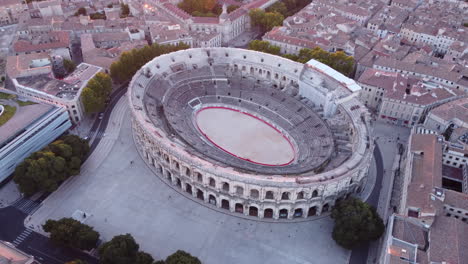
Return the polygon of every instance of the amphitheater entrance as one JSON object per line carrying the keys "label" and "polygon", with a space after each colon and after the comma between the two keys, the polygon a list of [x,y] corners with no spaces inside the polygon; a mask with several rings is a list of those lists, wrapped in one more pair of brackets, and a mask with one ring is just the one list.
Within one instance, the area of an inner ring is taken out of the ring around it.
{"label": "amphitheater entrance", "polygon": [[236,203],[235,206],[235,212],[239,213],[243,213],[244,207],[242,204],[238,203]]}
{"label": "amphitheater entrance", "polygon": [[190,194],[192,194],[192,186],[190,184],[186,184],[186,192]]}
{"label": "amphitheater entrance", "polygon": [[290,164],[295,159],[295,153],[293,145],[286,135],[271,124],[249,113],[240,110],[223,107],[205,107],[197,112],[196,117],[196,125],[203,136],[214,145],[227,153],[240,159],[246,161],[256,164],[268,166],[284,166]]}
{"label": "amphitheater entrance", "polygon": [[221,201],[221,206],[224,210],[225,209],[229,210],[230,207],[229,202],[228,200],[224,199]]}
{"label": "amphitheater entrance", "polygon": [[273,209],[265,209],[264,212],[264,218],[273,218]]}
{"label": "amphitheater entrance", "polygon": [[279,212],[279,217],[280,219],[284,219],[288,218],[288,210],[286,209],[281,209]]}
{"label": "amphitheater entrance", "polygon": [[209,195],[209,200],[208,200],[210,204],[215,205],[216,205],[216,199],[213,195]]}
{"label": "amphitheater entrance", "polygon": [[204,200],[204,195],[203,191],[202,191],[199,189],[197,189],[197,198],[201,200]]}
{"label": "amphitheater entrance", "polygon": [[308,211],[308,217],[313,216],[317,215],[316,214],[316,210],[317,212],[315,205],[314,207],[310,207]]}
{"label": "amphitheater entrance", "polygon": [[249,215],[252,216],[258,216],[258,208],[256,207],[251,206],[250,208],[249,206]]}
{"label": "amphitheater entrance", "polygon": [[303,210],[300,208],[296,209],[295,208],[294,214],[294,218],[299,218],[303,216]]}

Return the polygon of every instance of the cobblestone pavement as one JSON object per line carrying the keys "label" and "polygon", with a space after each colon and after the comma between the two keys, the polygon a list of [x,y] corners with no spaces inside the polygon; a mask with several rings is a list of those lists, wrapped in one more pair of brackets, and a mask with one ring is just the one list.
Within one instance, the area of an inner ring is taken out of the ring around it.
{"label": "cobblestone pavement", "polygon": [[83,166],[81,174],[68,181],[44,201],[43,205],[26,222],[26,226],[39,226],[49,218],[56,219],[70,216],[78,209],[92,216],[85,223],[92,225],[101,235],[105,242],[115,235],[125,233],[131,233],[140,245],[142,250],[149,252],[157,259],[164,258],[179,248],[199,257],[204,264],[275,263],[297,264],[301,263],[334,264],[346,263],[350,252],[338,247],[331,238],[332,220],[327,217],[300,223],[267,223],[242,219],[221,213],[201,205],[179,194],[159,180],[149,169],[139,155],[134,145],[131,133],[130,118],[126,100],[124,96],[116,106],[111,116],[105,137]]}

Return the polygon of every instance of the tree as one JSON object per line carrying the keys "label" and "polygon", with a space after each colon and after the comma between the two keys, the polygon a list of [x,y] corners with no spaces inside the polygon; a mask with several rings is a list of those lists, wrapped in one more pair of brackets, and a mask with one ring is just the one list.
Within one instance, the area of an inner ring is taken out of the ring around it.
{"label": "tree", "polygon": [[276,12],[266,12],[260,9],[253,9],[249,11],[249,17],[250,15],[252,25],[260,27],[261,30],[265,32],[271,30],[273,27],[282,25],[284,18],[285,17],[281,14]]}
{"label": "tree", "polygon": [[87,14],[87,12],[85,8],[84,7],[80,7],[75,13],[75,16],[83,15],[86,16]]}
{"label": "tree", "polygon": [[[135,263],[138,255],[139,245],[135,241],[133,237],[129,233],[128,234],[115,236],[109,241],[100,246],[98,251],[100,256],[100,264],[120,264]],[[145,256],[140,255],[140,259],[145,258]]]}
{"label": "tree", "polygon": [[280,47],[273,45],[271,45],[268,41],[254,40],[250,42],[248,46],[249,49],[263,52],[276,55],[280,55]]}
{"label": "tree", "polygon": [[[183,43],[179,43],[178,45],[160,45],[156,43],[155,44],[138,49],[134,49],[130,51],[122,53],[119,59],[111,64],[110,69],[110,75],[115,82],[122,83],[127,81],[132,78],[135,73],[145,64],[156,57],[161,55],[175,51],[181,50],[190,48],[189,46]],[[87,96],[93,99],[92,93],[85,96]],[[83,96],[84,89],[82,93]]]}
{"label": "tree", "polygon": [[63,62],[64,64],[64,68],[66,69],[67,73],[67,74],[72,72],[76,69],[76,65],[73,61],[66,59],[65,58]]}
{"label": "tree", "polygon": [[174,253],[166,258],[165,263],[168,264],[201,264],[201,261],[197,258],[184,251],[180,250],[179,250]]}
{"label": "tree", "polygon": [[104,110],[106,101],[108,99],[112,89],[112,81],[109,75],[101,72],[95,75],[90,81],[89,79],[87,86],[83,90],[81,95],[83,104],[86,112],[91,113],[99,112]]}
{"label": "tree", "polygon": [[27,196],[29,196],[39,191],[43,191],[52,192],[56,190],[61,183],[71,176],[79,174],[81,166],[89,150],[89,145],[86,141],[74,135],[67,135],[53,142],[41,150],[33,153],[17,166],[15,169],[13,180],[18,186],[21,192]]}
{"label": "tree", "polygon": [[126,17],[130,14],[130,10],[128,4],[121,3],[121,17],[124,18],[122,17]]}
{"label": "tree", "polygon": [[70,218],[63,218],[57,221],[48,219],[43,226],[43,231],[50,233],[50,238],[54,243],[65,246],[76,248],[83,250],[90,250],[96,246],[99,239],[99,233],[95,231],[92,227],[82,223],[74,219]]}
{"label": "tree", "polygon": [[279,1],[278,1],[266,9],[267,12],[276,12],[280,14],[286,15],[288,12],[287,6],[283,2]]}
{"label": "tree", "polygon": [[136,259],[134,263],[137,264],[153,264],[154,259],[153,258],[151,255],[145,252],[141,251],[138,251],[136,255]]}
{"label": "tree", "polygon": [[356,198],[351,198],[340,202],[336,205],[332,211],[331,217],[334,219],[335,223],[332,235],[333,239],[341,246],[347,249],[351,249],[365,242],[378,239],[383,233],[385,229],[384,223],[374,208],[368,204]]}
{"label": "tree", "polygon": [[252,26],[261,26],[263,23],[264,11],[260,9],[256,8],[254,9],[252,9],[249,11],[249,15],[251,19],[251,22]]}

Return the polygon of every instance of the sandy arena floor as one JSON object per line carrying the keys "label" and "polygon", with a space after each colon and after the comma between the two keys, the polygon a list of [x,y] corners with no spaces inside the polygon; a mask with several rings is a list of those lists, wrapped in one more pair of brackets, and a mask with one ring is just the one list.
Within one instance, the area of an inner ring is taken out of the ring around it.
{"label": "sandy arena floor", "polygon": [[201,110],[197,113],[196,120],[199,129],[211,143],[232,155],[244,160],[258,164],[270,166],[283,166],[291,163],[294,159],[294,150],[289,140],[279,131],[262,120],[248,114],[233,109],[218,107],[209,107]]}

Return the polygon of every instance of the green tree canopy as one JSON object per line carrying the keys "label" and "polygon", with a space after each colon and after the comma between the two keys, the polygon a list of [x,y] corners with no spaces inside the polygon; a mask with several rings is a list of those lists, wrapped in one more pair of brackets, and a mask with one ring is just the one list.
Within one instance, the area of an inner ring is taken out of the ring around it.
{"label": "green tree canopy", "polygon": [[197,258],[184,251],[180,250],[179,250],[174,253],[166,258],[165,263],[166,264],[201,264],[201,261]]}
{"label": "green tree canopy", "polygon": [[282,25],[284,19],[283,15],[277,12],[266,12],[260,9],[253,9],[249,11],[249,15],[251,19],[251,22],[253,26],[258,26],[261,30],[265,32],[270,30],[274,28],[273,27]]}
{"label": "green tree canopy", "polygon": [[87,12],[85,8],[83,7],[81,7],[75,12],[75,16],[83,15],[87,15]]}
{"label": "green tree canopy", "polygon": [[130,10],[128,4],[121,3],[121,17],[124,18],[122,17],[126,17],[130,14]]}
{"label": "green tree canopy", "polygon": [[340,202],[333,208],[331,216],[334,219],[335,223],[332,235],[333,239],[341,246],[347,249],[351,249],[365,242],[378,239],[383,233],[385,229],[384,223],[374,208],[368,204],[356,198],[351,198]]}
{"label": "green tree canopy", "polygon": [[67,74],[72,72],[76,69],[76,65],[73,61],[66,59],[65,58],[63,62],[64,66],[65,70],[66,68]]}
{"label": "green tree canopy", "polygon": [[47,220],[43,227],[44,231],[50,233],[50,237],[53,242],[57,244],[62,246],[66,246],[76,248],[83,250],[90,250],[96,246],[99,238],[99,233],[97,232],[91,227],[71,218],[63,218],[57,221],[55,220]]}
{"label": "green tree canopy", "polygon": [[325,51],[319,47],[312,49],[304,48],[299,51],[298,55],[292,54],[280,54],[280,47],[271,44],[267,41],[254,40],[249,43],[249,49],[259,51],[276,55],[280,55],[284,57],[298,62],[305,63],[313,59],[325,64],[347,76],[352,76],[354,69],[354,57],[346,55],[343,51],[338,51],[333,53]]}
{"label": "green tree canopy", "polygon": [[13,179],[18,186],[21,192],[27,196],[29,196],[39,191],[43,191],[50,192],[55,191],[62,182],[71,176],[79,174],[81,165],[85,158],[89,150],[89,145],[86,141],[74,135],[62,136],[59,140],[53,142],[41,150],[33,153],[16,167]]}
{"label": "green tree canopy", "polygon": [[87,86],[83,90],[81,94],[82,101],[86,112],[89,113],[93,113],[103,111],[105,108],[105,104],[111,92],[112,88],[112,81],[109,75],[101,72],[95,75],[92,79],[88,81]]}
{"label": "green tree canopy", "polygon": [[[190,47],[188,45],[181,43],[177,45],[160,45],[156,43],[155,44],[138,49],[134,49],[128,52],[123,52],[119,59],[119,60],[111,64],[110,69],[110,74],[113,80],[119,83],[123,83],[131,79],[136,72],[145,64],[156,57],[164,54],[184,49],[188,49]],[[84,89],[82,93],[83,95]]]}
{"label": "green tree canopy", "polygon": [[100,264],[126,264],[130,263],[141,264],[150,264],[154,262],[152,256],[145,252],[139,250],[139,246],[134,239],[130,234],[121,235],[115,236],[109,241],[101,245],[99,249],[100,260]]}

